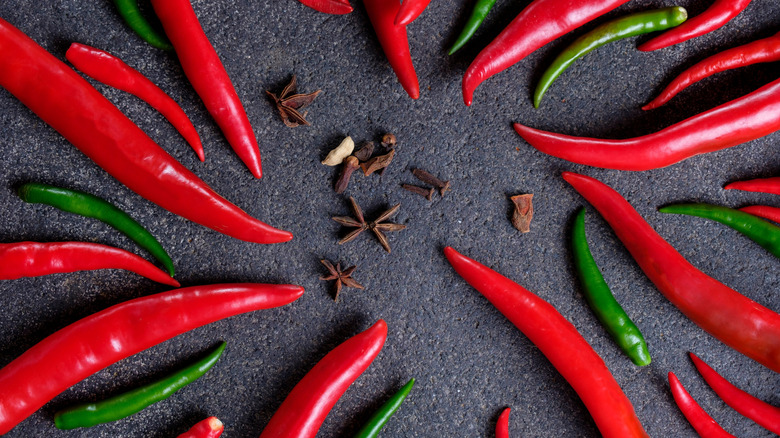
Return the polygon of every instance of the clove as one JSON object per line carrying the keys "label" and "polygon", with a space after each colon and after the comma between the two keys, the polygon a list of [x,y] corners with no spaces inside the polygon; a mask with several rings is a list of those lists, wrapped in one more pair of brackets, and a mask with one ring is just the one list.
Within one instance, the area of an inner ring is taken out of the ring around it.
{"label": "clove", "polygon": [[360,162],[365,162],[369,160],[373,154],[374,150],[374,146],[373,142],[366,142],[360,149],[354,153],[354,156],[357,157]]}
{"label": "clove", "polygon": [[361,167],[365,176],[369,176],[371,174],[379,170],[384,169],[392,162],[395,153],[395,149],[391,149],[389,153],[371,158],[366,162],[361,164]]}
{"label": "clove", "polygon": [[427,189],[419,186],[407,184],[402,184],[402,188],[413,193],[420,195],[424,197],[429,201],[432,201],[432,197],[435,190],[432,188]]}
{"label": "clove", "polygon": [[354,171],[360,167],[358,159],[353,155],[351,155],[344,160],[342,170],[340,175],[334,186],[335,192],[339,194],[343,193],[347,188],[349,184],[350,179]]}
{"label": "clove", "polygon": [[415,177],[424,183],[429,184],[436,187],[439,191],[442,198],[447,191],[451,190],[450,181],[443,181],[426,171],[421,169],[414,169],[412,172]]}
{"label": "clove", "polygon": [[397,140],[394,134],[390,133],[385,133],[387,134],[384,134],[381,141],[381,145],[389,149],[394,149],[397,143]]}
{"label": "clove", "polygon": [[521,194],[510,197],[510,199],[514,205],[514,209],[512,219],[513,226],[521,232],[526,233],[530,231],[530,223],[533,217],[533,207],[532,202],[533,194]]}

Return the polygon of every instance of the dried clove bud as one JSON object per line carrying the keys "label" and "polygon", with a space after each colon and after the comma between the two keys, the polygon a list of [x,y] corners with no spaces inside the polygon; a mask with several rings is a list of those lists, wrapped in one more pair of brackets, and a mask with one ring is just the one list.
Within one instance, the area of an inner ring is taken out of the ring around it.
{"label": "dried clove bud", "polygon": [[512,218],[512,225],[521,232],[526,233],[530,231],[530,223],[533,217],[533,207],[532,202],[533,194],[523,194],[510,197],[510,198],[514,205],[514,210]]}
{"label": "dried clove bud", "polygon": [[382,138],[381,142],[382,146],[383,146],[389,149],[394,149],[397,143],[397,140],[394,134],[390,133],[386,133]]}
{"label": "dried clove bud", "polygon": [[347,157],[351,154],[354,149],[354,142],[351,137],[347,136],[335,149],[331,150],[325,159],[321,163],[328,166],[335,166],[342,163],[345,159]]}
{"label": "dried clove bud", "polygon": [[387,167],[392,161],[396,150],[390,150],[390,152],[384,155],[377,156],[370,159],[366,162],[361,164],[361,167],[365,176],[367,176],[379,170]]}
{"label": "dried clove bud", "polygon": [[373,142],[366,142],[358,151],[353,154],[360,162],[364,162],[369,160],[374,152],[374,146]]}
{"label": "dried clove bud", "polygon": [[346,190],[350,180],[352,174],[356,169],[360,167],[359,162],[357,158],[353,156],[349,156],[344,160],[342,170],[340,175],[334,187],[336,193],[341,194]]}
{"label": "dried clove bud", "polygon": [[418,194],[424,197],[429,201],[432,201],[432,197],[435,190],[432,188],[427,189],[419,186],[407,184],[402,184],[402,188],[413,193]]}
{"label": "dried clove bud", "polygon": [[445,193],[451,189],[449,181],[443,181],[426,171],[421,169],[414,169],[412,172],[415,177],[424,183],[429,184],[439,189],[440,195],[443,197]]}

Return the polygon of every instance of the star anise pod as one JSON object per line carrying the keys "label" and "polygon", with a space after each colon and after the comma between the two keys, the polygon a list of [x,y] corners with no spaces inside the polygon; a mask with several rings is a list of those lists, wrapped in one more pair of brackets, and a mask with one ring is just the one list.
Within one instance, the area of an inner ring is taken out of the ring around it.
{"label": "star anise pod", "polygon": [[265,91],[274,101],[285,125],[292,128],[302,125],[311,125],[305,118],[308,112],[301,114],[299,110],[310,104],[323,90],[318,90],[312,93],[304,94],[295,94],[297,83],[296,77],[294,75],[289,83],[285,86],[282,92],[279,96],[269,91]]}
{"label": "star anise pod", "polygon": [[320,280],[327,281],[335,280],[335,290],[334,301],[337,301],[343,285],[344,286],[359,289],[365,289],[362,285],[350,277],[356,269],[356,266],[349,267],[342,271],[339,263],[334,267],[332,263],[326,259],[322,259],[321,262],[329,270],[329,275],[320,277]]}
{"label": "star anise pod", "polygon": [[383,248],[389,253],[391,252],[388,240],[384,232],[388,232],[399,231],[405,229],[405,225],[384,222],[397,212],[401,204],[396,205],[382,213],[377,218],[372,221],[366,221],[363,214],[362,210],[353,197],[348,198],[356,218],[340,216],[331,218],[337,222],[348,227],[356,228],[337,243],[340,245],[351,241],[364,231],[371,229],[378,239]]}

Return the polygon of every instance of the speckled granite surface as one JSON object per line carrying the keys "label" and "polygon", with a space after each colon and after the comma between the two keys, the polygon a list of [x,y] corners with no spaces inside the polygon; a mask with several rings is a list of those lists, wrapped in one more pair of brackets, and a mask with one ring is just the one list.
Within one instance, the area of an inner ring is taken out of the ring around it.
{"label": "speckled granite surface", "polygon": [[[194,8],[232,78],[260,141],[265,177],[255,181],[229,147],[186,80],[175,57],[144,44],[121,21],[110,2],[4,0],[0,14],[61,59],[71,40],[89,44],[116,54],[169,92],[192,118],[204,141],[207,161],[201,164],[175,130],[156,112],[132,96],[95,84],[101,91],[164,148],[218,191],[257,218],[296,234],[292,243],[264,246],[237,241],[170,214],[124,188],[5,91],[0,89],[0,135],[4,157],[0,166],[0,242],[86,240],[118,246],[147,256],[130,241],[101,223],[39,206],[24,205],[13,192],[23,182],[40,181],[88,191],[123,207],[154,233],[173,257],[182,285],[246,281],[300,283],[308,292],[288,307],[241,315],[192,331],[113,365],[68,390],[9,433],[8,437],[173,437],[207,415],[218,415],[227,425],[226,437],[256,437],[293,386],[330,349],[384,317],[390,328],[386,347],[365,374],[350,388],[325,421],[319,437],[349,436],[388,395],[413,376],[419,382],[382,437],[490,437],[501,408],[512,406],[511,435],[521,437],[596,437],[599,433],[575,393],[531,343],[449,267],[440,250],[447,244],[490,266],[548,300],[579,329],[605,361],[633,403],[645,428],[654,438],[696,436],[672,401],[665,375],[672,370],[713,417],[740,438],[772,435],[724,405],[695,372],[685,353],[693,350],[738,386],[774,405],[780,405],[780,382],[776,374],[723,345],[682,316],[650,283],[599,216],[590,209],[587,228],[593,252],[616,296],[644,332],[654,359],[650,367],[635,368],[610,340],[587,307],[573,275],[567,241],[572,214],[585,203],[558,175],[564,170],[583,172],[614,186],[672,244],[696,266],[763,305],[780,311],[778,260],[731,229],[702,219],[658,214],[657,206],[682,201],[701,201],[734,206],[758,203],[780,205],[775,196],[722,191],[721,187],[731,180],[780,174],[779,134],[658,170],[633,173],[587,168],[543,155],[524,143],[511,128],[512,121],[566,133],[617,138],[648,133],[751,91],[777,77],[777,63],[723,73],[690,88],[664,108],[647,114],[639,109],[675,75],[707,55],[777,32],[780,3],[757,0],[729,25],[711,35],[655,53],[636,52],[637,38],[613,44],[582,59],[553,85],[540,110],[533,110],[529,95],[544,66],[576,35],[564,36],[478,88],[472,108],[462,105],[459,79],[472,57],[528,3],[501,0],[473,42],[453,58],[445,55],[465,19],[470,1],[435,1],[408,31],[423,94],[417,102],[406,97],[386,61],[359,0],[352,15],[337,17],[320,14],[293,0],[193,1]],[[110,305],[166,289],[127,272],[104,271],[0,282],[0,364],[5,364],[54,331]],[[335,171],[318,163],[347,133],[357,141],[374,140],[389,130],[400,140],[396,160],[383,178],[356,178],[348,191],[371,215],[398,202],[403,203],[396,220],[409,228],[390,236],[393,252],[387,255],[370,235],[339,247],[340,227],[328,218],[349,213],[346,197],[332,193]],[[227,341],[227,353],[211,372],[173,397],[123,421],[83,431],[56,431],[51,420],[55,411],[76,402],[99,399],[158,377],[201,355],[219,340]],[[296,73],[301,91],[325,91],[310,108],[311,127],[285,128],[263,90],[280,88]],[[365,291],[346,290],[337,304],[318,277],[324,273],[319,258],[360,265],[354,277],[366,286]],[[431,203],[401,190],[401,183],[415,183],[409,169],[423,167],[452,181],[453,192]],[[508,194],[535,193],[536,216],[530,233],[522,236],[511,227]],[[670,2],[633,0],[599,21]],[[682,0],[694,15],[711,2]]]}

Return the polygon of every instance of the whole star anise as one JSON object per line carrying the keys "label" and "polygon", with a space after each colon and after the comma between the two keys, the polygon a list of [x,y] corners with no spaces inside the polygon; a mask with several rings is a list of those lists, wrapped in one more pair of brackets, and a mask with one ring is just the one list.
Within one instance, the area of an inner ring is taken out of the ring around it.
{"label": "whole star anise", "polygon": [[345,226],[357,229],[348,234],[338,242],[339,245],[352,241],[362,232],[370,229],[375,234],[383,248],[389,253],[391,252],[388,240],[384,232],[388,232],[399,231],[405,229],[405,225],[384,222],[397,212],[402,204],[397,204],[379,215],[377,218],[372,221],[367,222],[364,217],[362,210],[353,197],[350,197],[349,200],[356,218],[341,216],[331,218],[335,221]]}
{"label": "whole star anise", "polygon": [[301,114],[299,110],[310,104],[323,90],[318,90],[312,93],[304,94],[295,94],[297,83],[296,77],[294,75],[289,84],[283,90],[279,96],[267,90],[266,92],[274,101],[285,125],[292,128],[302,125],[311,125],[305,118],[308,112]]}
{"label": "whole star anise", "polygon": [[321,262],[329,270],[329,275],[327,276],[320,277],[320,280],[327,281],[335,280],[335,290],[334,301],[337,301],[343,285],[344,286],[359,289],[365,289],[362,285],[350,277],[356,269],[356,266],[349,267],[342,271],[339,263],[334,267],[332,263],[326,259],[322,259]]}

